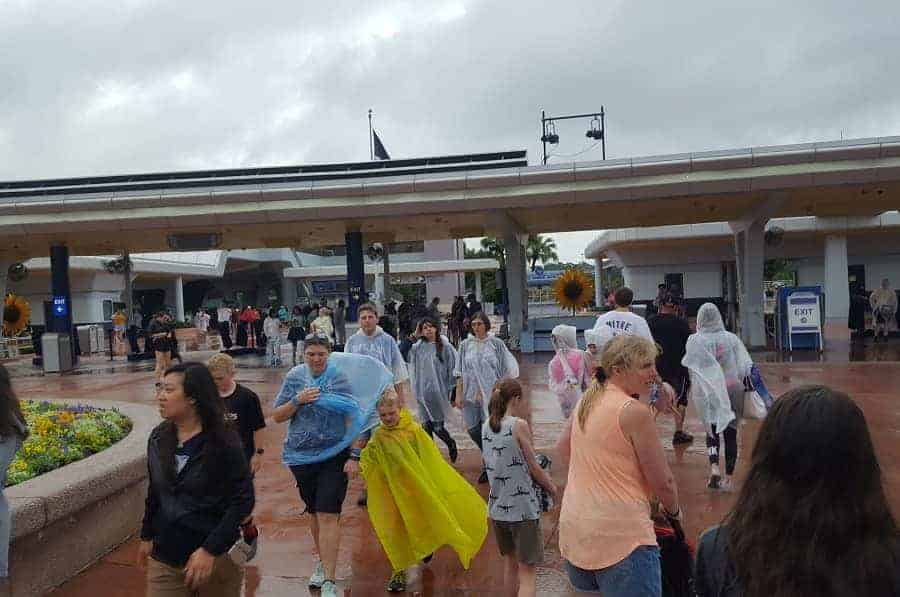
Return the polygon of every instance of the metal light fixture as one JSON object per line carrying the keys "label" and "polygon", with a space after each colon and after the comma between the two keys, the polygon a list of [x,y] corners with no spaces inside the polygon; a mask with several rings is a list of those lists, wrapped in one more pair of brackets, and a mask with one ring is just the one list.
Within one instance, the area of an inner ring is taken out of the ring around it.
{"label": "metal light fixture", "polygon": [[556,130],[555,123],[551,122],[548,122],[546,128],[546,133],[541,137],[541,141],[546,143],[555,144],[559,144],[559,136]]}
{"label": "metal light fixture", "polygon": [[[575,119],[582,119],[591,118],[590,127],[586,133],[586,137],[598,141],[602,148],[602,159],[606,160],[605,117],[605,111],[602,105],[599,112],[576,114],[561,116],[547,116],[546,112],[542,109],[541,116],[541,120],[542,134],[540,138],[543,145],[543,156],[542,163],[546,165],[549,157],[547,150],[547,144],[556,145],[559,143],[559,136],[555,125],[555,121]],[[575,155],[581,155],[583,151]]]}
{"label": "metal light fixture", "polygon": [[587,130],[586,135],[587,138],[591,138],[599,141],[603,139],[604,135],[602,124],[599,118],[595,115],[592,119],[590,123],[590,128]]}

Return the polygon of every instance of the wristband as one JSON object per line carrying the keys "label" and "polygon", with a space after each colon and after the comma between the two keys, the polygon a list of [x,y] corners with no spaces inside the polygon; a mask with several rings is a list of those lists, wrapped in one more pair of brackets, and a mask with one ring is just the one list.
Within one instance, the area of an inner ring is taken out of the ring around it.
{"label": "wristband", "polygon": [[262,448],[259,448],[254,452],[258,455],[263,455],[265,452],[266,451]]}
{"label": "wristband", "polygon": [[350,450],[350,455],[349,457],[351,460],[358,461],[361,459],[361,450],[356,448],[354,448]]}

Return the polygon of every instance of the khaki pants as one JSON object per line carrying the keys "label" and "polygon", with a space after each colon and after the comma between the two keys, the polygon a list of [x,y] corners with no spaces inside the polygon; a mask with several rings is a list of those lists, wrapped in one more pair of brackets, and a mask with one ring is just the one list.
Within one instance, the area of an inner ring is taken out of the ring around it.
{"label": "khaki pants", "polygon": [[173,567],[149,557],[148,561],[147,586],[147,597],[240,597],[243,578],[243,568],[234,563],[228,555],[225,554],[216,558],[213,570],[208,582],[197,591],[192,591],[185,585],[183,569]]}

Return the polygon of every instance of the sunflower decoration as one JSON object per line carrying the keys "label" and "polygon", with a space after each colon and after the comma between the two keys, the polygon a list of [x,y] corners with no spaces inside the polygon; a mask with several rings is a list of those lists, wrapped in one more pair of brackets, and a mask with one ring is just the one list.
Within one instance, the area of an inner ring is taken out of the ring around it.
{"label": "sunflower decoration", "polygon": [[588,305],[593,297],[594,289],[592,280],[581,270],[573,268],[569,268],[554,281],[553,290],[557,304],[564,308],[571,309],[573,314],[579,309]]}
{"label": "sunflower decoration", "polygon": [[16,336],[22,332],[27,326],[30,318],[31,310],[30,305],[26,299],[20,296],[13,294],[8,294],[5,299],[3,313],[3,334],[10,337]]}

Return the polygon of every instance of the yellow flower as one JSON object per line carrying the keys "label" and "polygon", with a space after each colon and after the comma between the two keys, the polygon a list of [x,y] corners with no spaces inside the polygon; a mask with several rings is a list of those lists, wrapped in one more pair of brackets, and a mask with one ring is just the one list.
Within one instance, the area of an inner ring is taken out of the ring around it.
{"label": "yellow flower", "polygon": [[588,305],[593,295],[594,290],[592,280],[580,270],[573,268],[569,268],[554,282],[553,289],[556,300],[561,307],[575,311]]}
{"label": "yellow flower", "polygon": [[28,302],[25,298],[12,294],[8,294],[5,299],[3,315],[3,333],[8,336],[15,336],[22,332],[27,326],[30,317],[31,309]]}

